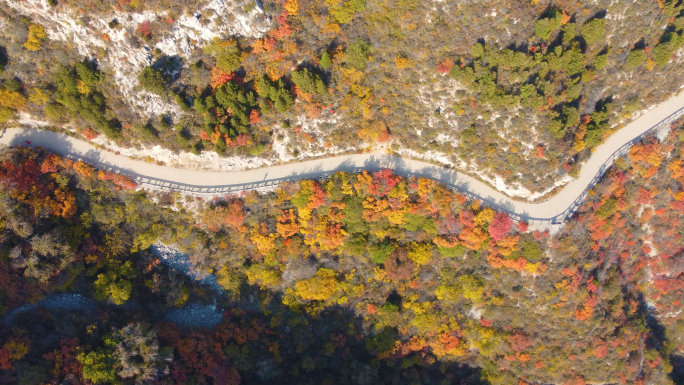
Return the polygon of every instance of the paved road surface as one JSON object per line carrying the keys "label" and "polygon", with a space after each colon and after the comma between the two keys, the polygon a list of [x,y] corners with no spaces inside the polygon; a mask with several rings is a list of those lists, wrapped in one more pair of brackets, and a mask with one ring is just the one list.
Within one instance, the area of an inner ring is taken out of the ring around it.
{"label": "paved road surface", "polygon": [[643,115],[608,138],[606,142],[596,148],[592,156],[582,167],[578,178],[569,183],[553,197],[543,203],[529,203],[514,200],[480,181],[461,173],[420,161],[376,154],[355,154],[236,172],[205,172],[161,166],[131,159],[98,149],[90,144],[63,134],[32,128],[11,128],[6,130],[0,138],[0,145],[27,145],[27,140],[33,146],[41,146],[56,153],[78,158],[97,167],[115,170],[131,176],[144,186],[165,183],[172,189],[205,188],[223,186],[212,190],[218,194],[223,191],[255,188],[255,183],[275,182],[293,178],[312,178],[324,176],[335,171],[356,171],[361,168],[372,170],[383,168],[393,169],[398,174],[428,177],[483,201],[494,208],[505,211],[517,219],[555,223],[562,222],[581,202],[587,189],[594,184],[616,156],[616,151],[624,150],[655,127],[663,127],[684,113],[684,93],[680,93]]}

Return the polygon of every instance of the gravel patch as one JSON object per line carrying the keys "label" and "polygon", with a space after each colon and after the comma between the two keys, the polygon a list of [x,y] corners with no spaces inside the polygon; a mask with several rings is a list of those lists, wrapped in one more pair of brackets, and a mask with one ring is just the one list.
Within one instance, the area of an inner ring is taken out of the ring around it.
{"label": "gravel patch", "polygon": [[219,292],[224,291],[217,282],[216,277],[213,275],[200,276],[195,270],[190,262],[188,256],[173,245],[167,245],[158,242],[149,247],[149,249],[154,256],[160,259],[162,263],[174,270],[179,271],[203,285],[210,287]]}
{"label": "gravel patch", "polygon": [[96,302],[79,294],[71,293],[61,293],[51,295],[43,299],[36,304],[25,304],[9,313],[4,318],[4,322],[11,323],[16,315],[27,311],[31,311],[39,307],[44,307],[50,309],[54,309],[74,311],[90,311],[96,309]]}
{"label": "gravel patch", "polygon": [[208,305],[193,304],[185,306],[184,308],[169,311],[164,318],[166,320],[174,323],[183,329],[199,328],[204,327],[212,329],[219,323],[222,321],[222,310],[216,308],[216,305]]}

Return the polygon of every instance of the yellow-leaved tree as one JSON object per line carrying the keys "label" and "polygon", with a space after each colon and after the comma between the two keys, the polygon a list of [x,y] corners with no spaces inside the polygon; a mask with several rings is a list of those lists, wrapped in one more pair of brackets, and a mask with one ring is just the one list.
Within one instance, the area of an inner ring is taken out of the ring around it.
{"label": "yellow-leaved tree", "polygon": [[287,0],[283,5],[284,8],[288,11],[289,15],[293,16],[297,15],[299,11],[298,2],[297,0]]}
{"label": "yellow-leaved tree", "polygon": [[331,298],[336,293],[338,284],[335,271],[325,268],[320,268],[313,277],[296,282],[295,286],[296,294],[300,296],[303,300],[312,300],[325,301]]}
{"label": "yellow-leaved tree", "polygon": [[24,47],[28,50],[32,51],[36,51],[40,49],[44,40],[45,40],[47,36],[44,29],[41,25],[37,24],[31,24],[28,28],[29,30],[28,37]]}
{"label": "yellow-leaved tree", "polygon": [[432,258],[432,245],[428,244],[420,244],[413,241],[408,252],[408,259],[415,263],[419,267],[430,262]]}

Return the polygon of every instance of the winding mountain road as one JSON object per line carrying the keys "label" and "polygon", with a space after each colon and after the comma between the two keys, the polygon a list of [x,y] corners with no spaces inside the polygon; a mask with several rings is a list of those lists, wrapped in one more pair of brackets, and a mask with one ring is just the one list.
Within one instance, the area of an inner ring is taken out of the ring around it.
{"label": "winding mountain road", "polygon": [[666,126],[684,114],[684,92],[664,102],[641,116],[612,135],[601,145],[597,147],[591,157],[582,167],[578,177],[563,187],[556,195],[541,203],[528,203],[514,200],[480,181],[462,173],[416,160],[376,154],[354,154],[235,172],[205,172],[161,166],[132,159],[99,149],[88,143],[64,134],[32,128],[10,128],[5,130],[0,138],[0,145],[41,146],[55,153],[75,159],[80,159],[96,167],[121,173],[134,179],[142,186],[189,192],[199,194],[217,194],[262,188],[290,180],[321,178],[338,171],[354,172],[363,169],[372,171],[387,168],[400,175],[425,177],[435,180],[455,189],[471,198],[478,199],[495,209],[506,212],[514,218],[548,225],[562,223],[581,203],[587,192],[599,179],[616,158],[623,155],[630,147],[646,135]]}

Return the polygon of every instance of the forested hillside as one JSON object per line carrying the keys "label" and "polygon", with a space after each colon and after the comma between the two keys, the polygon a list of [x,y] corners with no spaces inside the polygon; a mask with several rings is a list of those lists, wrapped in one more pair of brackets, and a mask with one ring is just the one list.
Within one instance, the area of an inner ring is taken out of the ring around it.
{"label": "forested hillside", "polygon": [[373,1],[369,0],[203,1],[174,2],[168,9],[159,1],[2,0],[0,57],[2,102],[0,124],[12,126],[21,122],[77,132],[102,145],[146,149],[131,154],[167,162],[171,156],[149,149],[156,144],[173,151],[203,154],[197,167],[211,168],[220,161],[208,153],[227,157],[225,167],[272,164],[318,156],[383,148],[408,156],[427,159],[479,175],[484,180],[517,188],[521,197],[538,196],[564,182],[601,141],[644,110],[668,98],[680,88],[684,19],[681,5],[677,0],[568,2],[528,1]]}
{"label": "forested hillside", "polygon": [[[572,217],[551,232],[535,230],[430,179],[401,177],[390,170],[337,173],[325,179],[284,183],[273,190],[207,198],[144,188],[124,177],[35,148],[0,148],[0,384],[566,384],[684,384],[684,119],[638,143],[612,165]],[[524,199],[540,197],[567,182],[600,143],[633,119],[677,93],[683,85],[684,3],[676,0],[517,1],[319,0],[0,0],[0,128],[29,126],[69,133],[119,154],[186,168],[227,171],[347,153],[379,151],[428,160],[478,177]]]}
{"label": "forested hillside", "polygon": [[0,383],[244,383],[341,384],[411,383],[568,384],[603,383],[680,383],[684,378],[682,301],[684,278],[681,221],[684,206],[683,123],[679,121],[662,139],[649,137],[616,162],[576,215],[556,234],[541,233],[426,179],[405,179],[389,172],[333,175],[329,180],[288,183],[272,192],[203,200],[166,193],[147,194],[127,179],[40,151],[19,148],[3,150],[0,172],[0,324]]}

